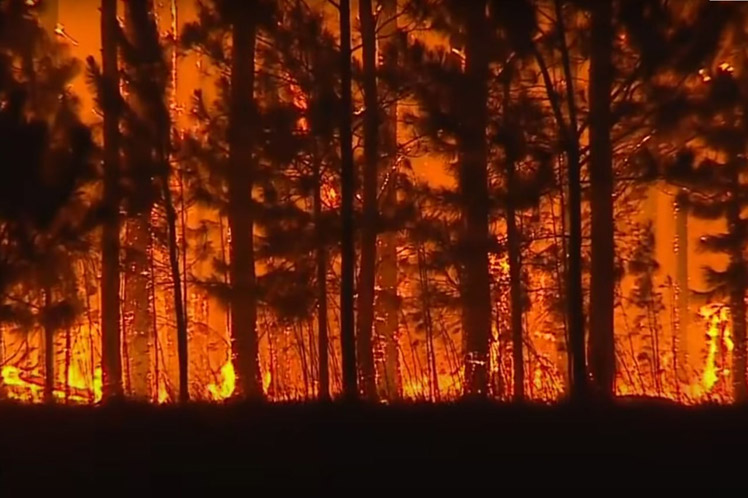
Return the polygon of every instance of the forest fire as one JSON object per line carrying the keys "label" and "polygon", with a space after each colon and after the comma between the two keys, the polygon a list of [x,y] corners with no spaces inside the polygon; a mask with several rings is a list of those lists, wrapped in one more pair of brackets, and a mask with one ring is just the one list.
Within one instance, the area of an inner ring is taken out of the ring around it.
{"label": "forest fire", "polygon": [[[669,488],[697,477],[744,485],[748,365],[748,2],[627,0],[0,0],[0,427],[0,495],[39,494],[38,484],[120,491],[139,497],[162,480],[174,492],[204,480],[252,487],[351,483],[354,489],[407,478],[446,488],[446,483],[504,485],[617,483],[638,476],[668,479]],[[8,482],[24,485],[23,493],[5,493]]]}
{"label": "forest fire", "polygon": [[[0,217],[0,370],[3,396],[25,402],[99,403],[121,395],[148,402],[225,401],[237,396],[278,401],[360,397],[373,401],[449,401],[475,395],[501,400],[556,402],[588,386],[605,396],[654,396],[686,403],[741,401],[745,361],[744,284],[743,191],[745,146],[724,124],[740,120],[748,63],[732,52],[740,31],[726,21],[701,25],[700,11],[654,2],[671,25],[651,27],[677,63],[649,59],[648,42],[632,23],[650,23],[652,12],[605,1],[596,7],[549,1],[521,2],[527,33],[502,21],[514,15],[499,4],[442,18],[407,1],[353,2],[359,10],[347,60],[339,8],[325,2],[270,2],[263,22],[216,2],[87,2],[100,7],[80,16],[80,2],[13,0],[4,15],[16,15],[31,48],[26,51],[0,37],[0,54],[12,69],[0,82],[0,110],[7,135],[24,145],[6,155],[40,163],[38,177],[8,179],[30,187],[23,196],[4,188]],[[709,30],[710,47],[675,48],[691,30]],[[26,128],[44,124],[54,141],[30,144]],[[57,204],[36,208],[23,199],[32,191]],[[709,305],[697,307],[695,295],[709,294]],[[42,158],[27,157],[35,147],[45,151]],[[480,48],[494,44],[503,58]],[[353,261],[343,247],[343,239],[353,246]]]}

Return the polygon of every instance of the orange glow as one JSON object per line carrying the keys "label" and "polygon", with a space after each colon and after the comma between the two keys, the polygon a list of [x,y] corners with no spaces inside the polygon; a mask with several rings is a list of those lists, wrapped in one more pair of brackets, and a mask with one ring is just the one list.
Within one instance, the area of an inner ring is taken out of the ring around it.
{"label": "orange glow", "polygon": [[[657,395],[687,403],[730,399],[730,357],[733,350],[729,308],[719,304],[690,309],[702,318],[691,330],[693,339],[687,358],[687,379],[673,376],[679,344],[672,337],[678,329],[663,311],[658,314],[661,347],[654,353],[647,324],[631,322],[632,309],[623,302],[616,311],[616,353],[621,356],[616,381],[617,393],[631,395]],[[179,212],[178,232],[192,234],[203,221],[208,226],[204,239],[206,254],[198,254],[190,238],[180,266],[188,286],[184,296],[188,316],[190,395],[192,399],[220,402],[230,399],[237,392],[237,376],[231,359],[228,305],[199,286],[217,274],[213,266],[229,265],[231,234],[224,214],[190,205]],[[422,317],[413,318],[415,277],[405,274],[412,258],[399,269],[401,281],[397,297],[402,299],[403,317],[399,317],[397,340],[400,395],[409,400],[437,397],[442,401],[458,399],[463,389],[463,334],[460,311],[447,306],[434,311],[427,328]],[[533,269],[547,264],[528,259],[526,268],[529,305],[524,313],[525,385],[528,399],[552,402],[565,394],[567,359],[564,323],[557,313],[559,296],[554,288],[562,279],[563,267],[555,274]],[[258,311],[259,359],[263,392],[272,400],[313,398],[318,380],[317,324],[280,324],[264,302]],[[162,246],[152,249],[152,269],[146,272],[154,290],[148,298],[154,325],[148,331],[147,399],[160,403],[174,402],[178,384],[178,365],[172,289],[169,284],[168,256]],[[102,369],[100,363],[100,295],[93,289],[82,322],[75,325],[71,350],[66,352],[58,335],[55,351],[55,398],[83,404],[102,400]],[[500,399],[511,399],[513,367],[507,257],[499,251],[490,255],[493,306],[489,355],[491,393]],[[20,338],[3,329],[1,376],[9,398],[27,402],[44,401],[43,344],[36,330]],[[213,81],[202,82],[219,72],[206,56],[183,55],[169,51],[172,83],[167,97],[174,137],[186,138],[185,130],[202,130],[188,115],[194,89],[204,90],[207,104],[214,99]],[[61,2],[61,20],[51,29],[79,60],[101,53],[94,14],[81,15],[72,2]],[[196,20],[194,2],[155,2],[164,37],[173,42],[184,23]],[[330,368],[332,396],[341,392],[338,304],[332,283],[329,288]],[[422,158],[412,158],[424,171],[413,168],[413,183],[452,186],[447,165],[427,151]],[[291,74],[281,74],[287,83],[278,97],[293,105],[298,115],[295,132],[308,132],[308,95]],[[656,258],[662,267],[657,286],[674,274],[670,222],[657,224],[658,247],[666,248]],[[340,207],[339,186],[333,168],[325,171],[321,193],[324,205],[331,210]],[[456,293],[456,274],[431,270],[426,277],[448,302]],[[731,73],[740,70],[725,62],[700,69],[692,81],[710,83],[717,71]],[[90,94],[82,76],[75,80],[76,92],[83,100],[81,116],[93,116]],[[555,199],[540,208],[552,214],[562,226],[564,215]],[[339,254],[329,251],[330,283],[339,272]],[[666,218],[672,211],[672,195],[652,211]],[[172,176],[171,192],[179,200],[185,183],[176,174]],[[398,240],[396,253],[404,260],[417,251]],[[544,254],[550,243],[530,241],[529,254]],[[690,262],[693,288],[701,286],[695,272],[706,256]],[[694,240],[706,231],[699,221],[688,218]],[[465,65],[465,52],[452,46],[446,54]],[[639,149],[654,139],[651,130],[634,142]],[[128,344],[123,344],[123,379],[128,377]],[[406,151],[390,165],[400,174],[399,162],[411,161]],[[123,317],[123,337],[132,329],[130,316]],[[660,365],[662,387],[655,387],[656,364]],[[154,227],[162,215],[160,206],[151,213]],[[435,365],[430,366],[426,344],[429,340]],[[95,287],[101,275],[89,275],[87,279]],[[632,283],[621,282],[621,295],[625,295]],[[171,159],[177,172],[180,159],[176,152]],[[491,227],[501,239],[504,226]],[[216,286],[231,283],[221,274]],[[362,112],[358,91],[353,104]],[[266,269],[258,261],[257,272],[260,277]],[[28,6],[36,6],[39,0],[25,0]],[[12,355],[26,347],[32,353]],[[126,394],[134,383],[125,379]],[[524,222],[529,213],[517,214]],[[531,231],[533,221],[522,227]],[[674,292],[688,294],[688,287]],[[404,133],[398,146],[407,142]],[[204,133],[200,140],[213,139]]]}

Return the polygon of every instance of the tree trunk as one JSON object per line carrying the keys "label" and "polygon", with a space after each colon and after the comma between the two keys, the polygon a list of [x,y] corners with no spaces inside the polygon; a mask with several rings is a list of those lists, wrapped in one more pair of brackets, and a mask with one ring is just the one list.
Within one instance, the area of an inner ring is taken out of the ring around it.
{"label": "tree trunk", "polygon": [[232,291],[231,316],[232,355],[239,388],[244,397],[258,400],[264,398],[260,376],[256,322],[257,317],[253,229],[254,221],[252,195],[255,161],[253,157],[254,139],[253,121],[255,113],[254,86],[256,27],[253,17],[254,1],[237,5],[233,13],[232,42],[231,101],[229,132],[228,219],[231,234],[230,251],[230,275]]}
{"label": "tree trunk", "polygon": [[[513,350],[513,393],[514,401],[519,402],[524,401],[524,374],[523,319],[521,279],[521,235],[517,227],[516,218],[514,192],[516,192],[516,160],[512,143],[506,147],[507,175],[507,202],[506,209],[507,239],[510,281],[511,321],[512,346]],[[516,129],[511,117],[510,98],[510,80],[508,75],[505,81],[504,101],[505,125],[510,129]]]}
{"label": "tree trunk", "polygon": [[141,401],[149,399],[150,395],[148,380],[150,365],[150,341],[155,332],[152,327],[151,312],[151,304],[149,296],[149,275],[148,252],[152,243],[150,231],[150,209],[143,206],[143,211],[139,212],[131,219],[127,221],[127,264],[125,276],[124,314],[125,320],[125,336],[127,343],[128,363],[129,373],[128,378],[129,395]]}
{"label": "tree trunk", "polygon": [[329,352],[327,304],[327,251],[324,234],[324,227],[322,223],[322,190],[321,166],[318,162],[315,166],[314,179],[314,190],[313,209],[316,237],[317,301],[318,352],[319,362],[319,379],[318,396],[321,401],[330,401],[329,364]]}
{"label": "tree trunk", "polygon": [[676,256],[677,315],[677,341],[676,345],[677,373],[677,382],[688,385],[689,380],[688,357],[688,334],[690,317],[689,312],[689,294],[688,261],[688,214],[687,207],[676,200],[675,206],[676,212],[676,241],[677,245]]}
{"label": "tree trunk", "polygon": [[[185,304],[180,272],[176,214],[170,188],[170,166],[165,163],[162,184],[168,231],[168,243],[169,259],[172,281],[174,288],[174,301],[177,332],[178,365],[179,375],[179,403],[185,403],[189,401],[189,374],[188,335]],[[168,163],[167,157],[163,157],[163,162]]]}
{"label": "tree trunk", "polygon": [[[184,197],[184,178],[180,175],[180,184],[182,207],[182,223],[181,246],[183,267],[185,274],[182,280],[179,258],[180,252],[177,230],[177,215],[171,191],[171,175],[172,171],[170,161],[171,139],[171,117],[163,99],[159,102],[163,107],[163,115],[169,119],[163,123],[163,129],[157,130],[159,162],[162,166],[162,186],[168,232],[168,243],[169,259],[172,282],[174,286],[174,302],[177,331],[178,364],[179,376],[179,402],[184,403],[189,401],[189,364],[188,331],[186,301],[187,295],[186,224]],[[176,104],[177,66],[176,50],[173,50],[171,61],[172,66],[170,76],[173,92],[171,96],[171,104]],[[171,5],[172,21],[172,30],[176,35],[177,17],[177,1],[172,0]],[[155,339],[158,332],[154,330]]]}
{"label": "tree trunk", "polygon": [[[746,379],[746,291],[748,287],[748,280],[746,276],[746,264],[743,254],[743,249],[740,232],[745,223],[741,218],[741,208],[739,202],[740,194],[740,180],[737,168],[733,167],[731,199],[727,209],[727,218],[728,232],[732,238],[737,239],[732,242],[728,272],[731,278],[730,293],[730,311],[732,323],[734,344],[732,366],[732,379],[734,399],[735,403],[745,403],[748,399],[748,385]],[[721,337],[716,339],[721,341]]]}
{"label": "tree trunk", "polygon": [[119,91],[119,78],[117,58],[117,37],[118,25],[116,0],[102,0],[101,11],[102,63],[104,85],[103,107],[104,151],[104,203],[106,215],[102,233],[102,275],[101,279],[102,321],[102,344],[103,395],[105,399],[123,396],[122,378],[119,294],[120,280],[119,255],[120,251],[119,235],[120,229],[119,213],[120,197],[118,184],[120,166],[119,153],[120,141],[119,122],[120,118]]}
{"label": "tree trunk", "polygon": [[361,229],[361,265],[358,290],[357,357],[360,370],[361,387],[364,398],[371,401],[377,399],[376,378],[373,351],[372,332],[374,321],[374,297],[377,260],[378,190],[379,132],[378,101],[376,73],[376,50],[375,21],[372,12],[371,0],[359,0],[359,14],[361,24],[363,51],[364,129],[363,219]]}
{"label": "tree trunk", "polygon": [[350,0],[340,0],[341,68],[341,105],[340,128],[341,168],[341,212],[342,222],[341,245],[341,267],[340,314],[341,340],[343,363],[343,394],[346,400],[352,401],[358,398],[354,309],[355,238],[354,221],[354,209],[355,171],[352,146],[351,44],[350,9]]}
{"label": "tree trunk", "polygon": [[[44,352],[45,378],[43,397],[45,403],[54,403],[55,368],[55,354],[54,335],[55,331],[47,317],[44,324]],[[51,287],[47,285],[44,291],[44,309],[47,313],[51,311],[52,305]]]}
{"label": "tree trunk", "polygon": [[65,351],[64,374],[64,393],[65,403],[68,404],[70,399],[70,392],[71,388],[70,383],[70,372],[72,356],[72,333],[69,325],[66,329],[65,342]]}
{"label": "tree trunk", "polygon": [[462,285],[462,292],[466,350],[465,367],[465,396],[485,397],[488,391],[489,343],[491,328],[491,307],[489,265],[488,260],[489,222],[488,217],[489,205],[487,169],[487,150],[485,137],[487,124],[488,29],[485,13],[485,0],[465,3],[467,11],[467,26],[465,56],[465,74],[466,82],[459,148],[461,165],[459,183],[463,206],[463,259],[464,281]]}
{"label": "tree trunk", "polygon": [[568,163],[568,187],[569,233],[567,279],[567,293],[566,300],[572,370],[571,375],[571,397],[579,400],[587,398],[587,380],[585,352],[585,327],[582,276],[582,258],[581,187],[580,174],[581,164],[574,87],[569,52],[566,43],[564,21],[561,0],[555,0],[556,17],[560,32],[563,34],[561,46],[567,102],[569,114],[569,125],[565,128],[564,138]]}
{"label": "tree trunk", "polygon": [[589,358],[591,374],[596,393],[606,398],[612,398],[614,394],[615,372],[614,305],[615,274],[613,196],[613,170],[611,136],[612,121],[611,112],[611,95],[613,75],[612,52],[613,23],[612,0],[599,0],[593,3],[592,12],[589,100],[590,104],[590,175],[591,229],[590,314]]}
{"label": "tree trunk", "polygon": [[[399,321],[398,286],[397,232],[389,230],[381,235],[381,252],[379,277],[381,292],[377,299],[377,309],[383,320],[374,322],[381,355],[378,373],[380,379],[379,394],[383,399],[394,400],[400,396],[399,356],[397,338]],[[396,101],[387,109],[384,126],[380,127],[382,152],[387,159],[387,167],[384,178],[384,187],[381,211],[386,218],[393,218],[397,200],[396,170],[397,160],[397,126],[398,110]],[[397,32],[397,0],[384,0],[379,3],[383,6],[381,16],[385,23],[380,30],[385,46],[393,42]],[[385,50],[381,61],[386,67],[394,67],[397,63],[397,57],[389,57]]]}
{"label": "tree trunk", "polygon": [[[155,74],[153,68],[159,68],[162,62],[158,30],[153,12],[152,0],[131,0],[125,4],[125,23],[128,40],[135,54],[135,60],[126,59],[126,68],[135,80],[128,95],[128,100],[138,123],[131,132],[137,138],[127,151],[128,169],[135,179],[138,190],[129,201],[134,215],[127,223],[128,262],[125,289],[125,336],[128,342],[128,380],[130,394],[137,399],[148,400],[151,396],[150,374],[151,360],[151,344],[157,333],[152,318],[156,311],[149,290],[151,284],[149,254],[153,250],[154,240],[151,233],[153,204],[156,198],[152,176],[159,175],[164,165],[165,143],[168,144],[169,128],[168,113],[165,102],[166,80]],[[137,131],[138,125],[144,128],[142,137]]]}
{"label": "tree trunk", "polygon": [[734,401],[737,403],[745,403],[748,399],[748,391],[746,379],[746,306],[745,302],[746,292],[746,286],[743,284],[731,292],[730,303],[734,339],[733,362],[732,368],[733,372],[733,383]]}

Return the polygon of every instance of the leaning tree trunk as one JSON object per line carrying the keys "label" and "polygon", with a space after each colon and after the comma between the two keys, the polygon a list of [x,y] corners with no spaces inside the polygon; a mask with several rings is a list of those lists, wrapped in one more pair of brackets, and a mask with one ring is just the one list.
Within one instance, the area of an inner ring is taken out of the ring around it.
{"label": "leaning tree trunk", "polygon": [[117,9],[117,0],[102,0],[101,9],[102,65],[104,83],[102,103],[104,138],[104,204],[106,215],[102,233],[102,267],[101,288],[102,310],[102,351],[103,395],[105,399],[122,396],[122,369],[120,347],[120,272],[119,261],[120,245],[119,241],[120,223],[119,219],[120,197],[118,185],[120,164],[119,156],[120,138],[119,126],[120,116],[119,89],[119,76],[117,58],[117,34],[118,30]]}
{"label": "leaning tree trunk", "polygon": [[373,350],[372,331],[374,323],[374,295],[377,260],[378,189],[379,137],[378,100],[376,74],[376,49],[375,22],[371,7],[371,0],[359,0],[359,15],[361,22],[363,53],[363,84],[365,109],[364,114],[364,163],[363,186],[363,217],[361,229],[361,265],[359,277],[358,300],[357,343],[357,357],[360,370],[361,388],[365,399],[374,401],[377,397],[376,380]]}
{"label": "leaning tree trunk", "polygon": [[614,314],[615,258],[614,254],[613,175],[612,148],[610,135],[612,126],[611,107],[611,96],[613,72],[612,55],[612,0],[597,0],[592,7],[589,102],[590,106],[590,175],[591,233],[590,310],[589,352],[590,369],[596,393],[609,399],[614,393],[615,371]]}
{"label": "leaning tree trunk", "polygon": [[353,295],[354,291],[355,256],[354,233],[354,206],[355,174],[352,144],[352,104],[351,85],[352,81],[351,54],[350,0],[341,0],[339,5],[340,9],[341,62],[341,99],[340,132],[341,164],[341,214],[342,222],[341,245],[341,279],[340,302],[340,319],[343,368],[343,395],[348,400],[358,399],[355,334],[354,307]]}
{"label": "leaning tree trunk", "polygon": [[236,5],[233,13],[230,109],[229,127],[228,218],[231,233],[230,250],[230,275],[232,292],[231,313],[232,355],[241,395],[251,399],[263,399],[263,393],[260,375],[258,342],[256,326],[257,316],[253,230],[254,226],[252,194],[255,161],[253,157],[254,139],[253,120],[255,116],[254,85],[256,30],[252,1]]}
{"label": "leaning tree trunk", "polygon": [[491,314],[490,281],[488,255],[489,233],[489,199],[488,192],[486,130],[487,122],[487,84],[489,59],[488,52],[488,25],[485,14],[485,0],[465,3],[467,14],[465,59],[465,71],[466,87],[463,96],[462,128],[459,146],[461,167],[459,178],[459,187],[462,198],[463,240],[463,253],[462,264],[465,278],[462,283],[463,321],[465,328],[465,396],[485,397],[488,391],[489,343],[491,328]]}
{"label": "leaning tree trunk", "polygon": [[[399,321],[398,286],[397,231],[389,230],[381,235],[381,253],[379,277],[381,292],[377,299],[377,309],[383,319],[374,323],[381,357],[378,363],[378,375],[382,381],[379,386],[379,396],[388,400],[396,400],[400,395],[399,356],[397,338]],[[382,196],[381,212],[384,217],[393,218],[397,200],[396,168],[397,162],[397,130],[398,108],[397,102],[393,102],[385,112],[385,124],[380,128],[382,151],[387,160]],[[385,0],[379,3],[383,6],[381,15],[385,23],[380,30],[385,47],[394,44],[397,31],[397,0]],[[381,57],[383,64],[388,67],[395,67],[397,63],[395,52],[385,48]]]}

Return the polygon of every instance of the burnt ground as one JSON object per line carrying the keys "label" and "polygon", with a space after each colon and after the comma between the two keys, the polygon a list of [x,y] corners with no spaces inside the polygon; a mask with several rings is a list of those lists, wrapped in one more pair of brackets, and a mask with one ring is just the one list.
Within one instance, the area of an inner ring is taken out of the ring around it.
{"label": "burnt ground", "polygon": [[[166,485],[171,491],[200,490],[205,486],[262,489],[355,487],[360,495],[380,485],[390,488],[480,486],[500,490],[508,486],[533,487],[602,486],[612,490],[624,486],[698,487],[748,484],[748,409],[732,407],[683,407],[649,401],[621,403],[615,406],[522,406],[479,404],[376,406],[266,405],[195,405],[186,407],[131,405],[88,407],[0,406],[0,486],[16,491],[2,496],[35,496],[43,488],[95,491],[104,495],[148,496]],[[253,496],[271,496],[272,491],[255,492]]]}

